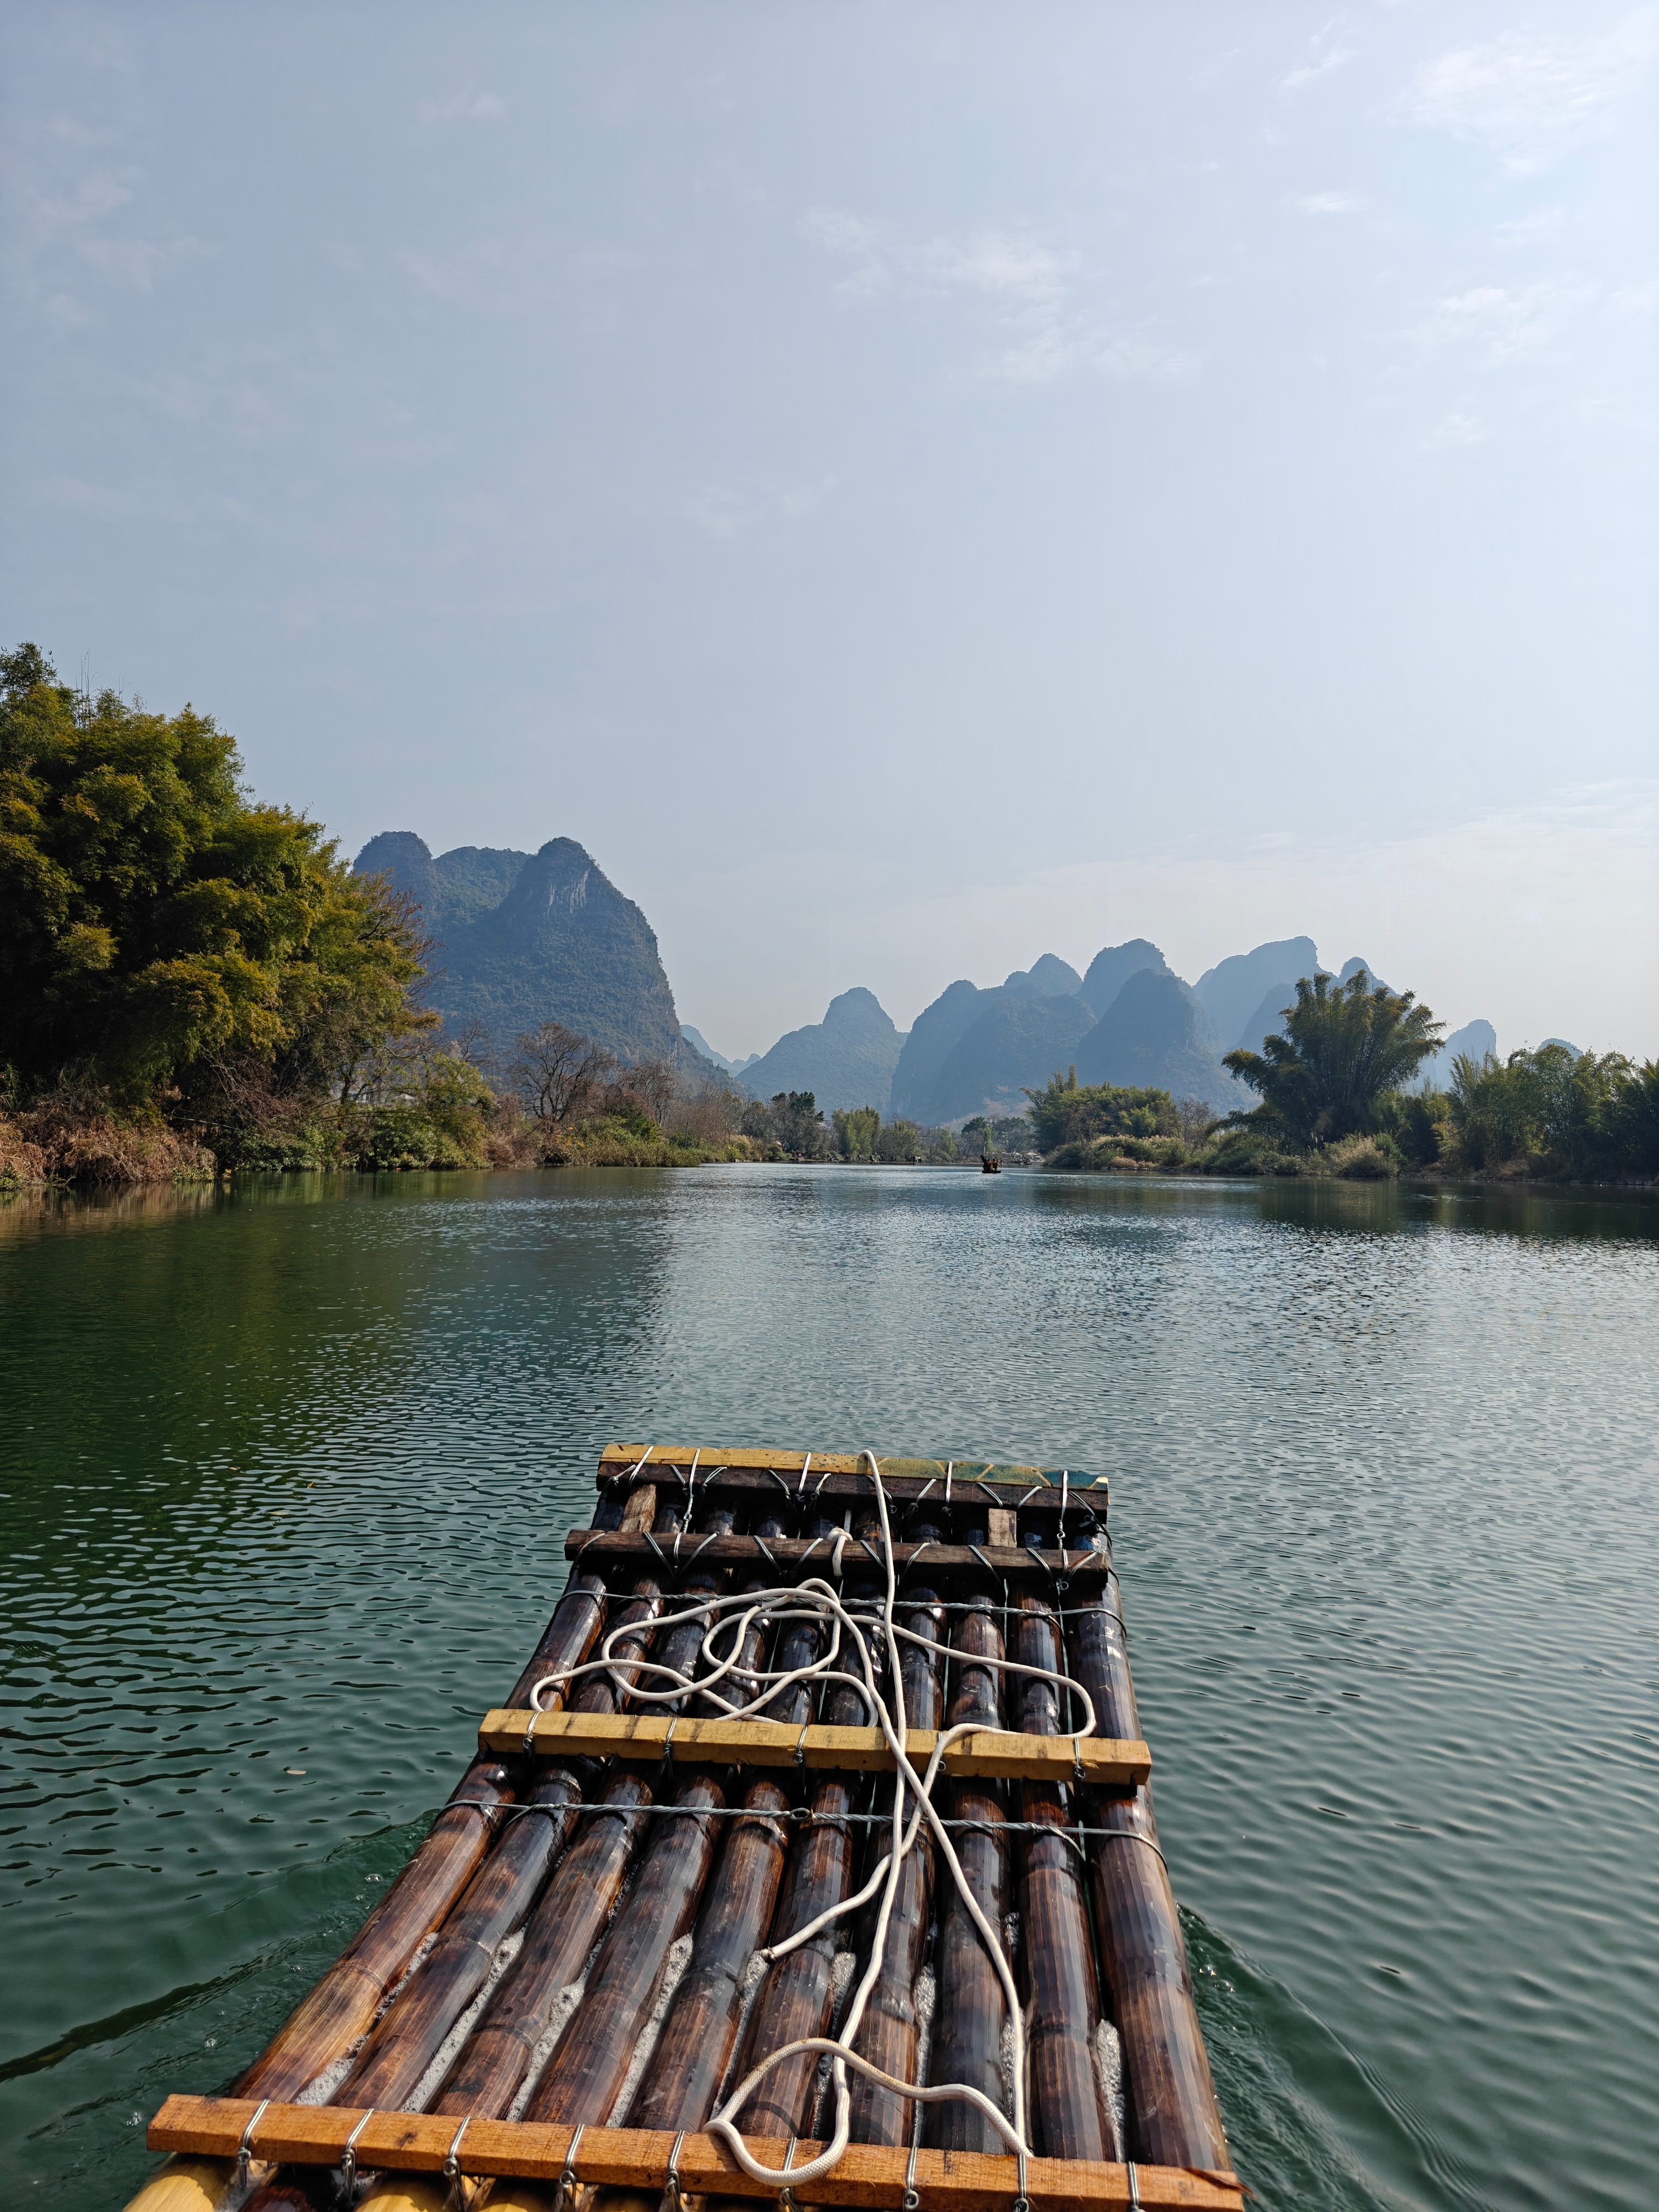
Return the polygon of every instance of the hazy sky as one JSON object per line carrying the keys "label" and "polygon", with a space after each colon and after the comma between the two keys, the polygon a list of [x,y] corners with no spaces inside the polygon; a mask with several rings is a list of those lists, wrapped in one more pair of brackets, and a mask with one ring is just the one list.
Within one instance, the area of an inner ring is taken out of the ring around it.
{"label": "hazy sky", "polygon": [[1137,0],[1137,4],[10,4],[4,9],[3,631],[169,711],[189,698],[239,735],[258,793],[306,808],[355,849],[380,828],[416,829],[434,848],[578,838],[653,921],[682,1014],[728,1054],[758,1048],[859,981],[904,1024],[946,983],[1146,934],[1185,975],[1267,937],[1310,933],[1332,965],[1357,951],[1456,1024],[1484,1013],[1506,1048],[1554,1031],[1584,1045],[1659,1052],[1659,161],[1653,7]]}

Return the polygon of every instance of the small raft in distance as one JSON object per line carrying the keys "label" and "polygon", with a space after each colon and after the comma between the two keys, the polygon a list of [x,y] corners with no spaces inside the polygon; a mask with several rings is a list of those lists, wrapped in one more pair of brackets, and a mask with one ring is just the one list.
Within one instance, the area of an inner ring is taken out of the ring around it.
{"label": "small raft in distance", "polygon": [[1241,2212],[1154,1821],[1107,1525],[1108,1486],[1034,1468],[793,1451],[608,1446],[591,1527],[568,1532],[567,1590],[507,1704],[482,1718],[477,1753],[387,1897],[227,2094],[170,2096],[149,2128],[150,2148],[173,2154],[130,2212],[265,2212],[356,2201],[376,2212],[653,2212],[688,2194],[720,2212],[770,2201],[902,2212],[1057,2212],[1135,2206]]}

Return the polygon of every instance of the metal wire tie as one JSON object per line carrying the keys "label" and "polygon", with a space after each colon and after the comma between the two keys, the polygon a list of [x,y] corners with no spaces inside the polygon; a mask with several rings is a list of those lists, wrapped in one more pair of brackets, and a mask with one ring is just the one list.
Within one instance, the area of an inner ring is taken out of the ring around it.
{"label": "metal wire tie", "polygon": [[353,2202],[356,2191],[356,2143],[359,2136],[374,2115],[375,2108],[370,2108],[365,2112],[349,2135],[342,2156],[340,2201],[348,2205]]}
{"label": "metal wire tie", "polygon": [[459,2152],[461,2142],[473,2115],[469,2114],[462,2119],[453,2140],[441,2169],[441,2176],[451,2185],[447,2203],[452,2206],[459,2206],[462,2202]]}
{"label": "metal wire tie", "polygon": [[557,2187],[555,2203],[555,2212],[563,2212],[578,2185],[575,2166],[576,2152],[584,2131],[585,2124],[577,2124],[568,2148],[566,2159]]}
{"label": "metal wire tie", "polygon": [[[795,2203],[792,2189],[787,2182],[780,2192],[778,2202],[781,2212],[796,2212]],[[798,2133],[792,2132],[787,2144],[781,2170],[787,2174],[790,2171],[793,2154],[799,2141]]]}
{"label": "metal wire tie", "polygon": [[918,2130],[913,2133],[913,2140],[907,2166],[902,2201],[902,2212],[919,2212],[921,2200],[915,2185],[915,2169],[920,2146],[920,2134]]}
{"label": "metal wire tie", "polygon": [[684,2202],[680,2180],[678,2170],[678,2160],[688,2130],[682,2130],[677,2134],[670,2153],[664,2194],[665,2201],[671,2197],[676,2207],[681,2206]]}
{"label": "metal wire tie", "polygon": [[1133,2160],[1126,2164],[1128,2190],[1128,2200],[1130,2206],[1139,2211],[1141,2203],[1136,2165]]}
{"label": "metal wire tie", "polygon": [[1027,2151],[1022,2143],[1018,2152],[1018,2193],[1014,2201],[1013,2212],[1030,2212],[1029,2197],[1027,2191]]}
{"label": "metal wire tie", "polygon": [[665,1763],[672,1769],[673,1764],[672,1759],[672,1746],[675,1729],[678,1724],[678,1720],[680,1716],[677,1714],[671,1717],[667,1732],[665,1739],[663,1754]]}
{"label": "metal wire tie", "polygon": [[804,1752],[804,1739],[811,1724],[810,1718],[807,1722],[802,1724],[794,1751],[794,1758],[796,1765],[804,1771],[805,1765]]}
{"label": "metal wire tie", "polygon": [[257,2125],[269,2107],[271,2099],[266,2098],[259,2103],[244,2129],[236,2154],[237,2179],[239,2185],[246,2184],[252,2157],[252,2140]]}

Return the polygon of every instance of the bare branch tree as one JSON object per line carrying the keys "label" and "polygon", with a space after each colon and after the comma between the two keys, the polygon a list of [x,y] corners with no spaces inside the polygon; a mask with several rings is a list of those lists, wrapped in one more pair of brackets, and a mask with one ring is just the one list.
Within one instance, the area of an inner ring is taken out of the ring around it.
{"label": "bare branch tree", "polygon": [[665,1123],[680,1088],[678,1071],[672,1061],[659,1055],[646,1055],[624,1070],[621,1080],[624,1087],[640,1101],[653,1121],[660,1127]]}
{"label": "bare branch tree", "polygon": [[556,1021],[549,1020],[515,1037],[517,1050],[506,1072],[507,1083],[522,1098],[536,1119],[560,1125],[574,1118],[610,1078],[617,1066],[615,1055],[598,1042]]}

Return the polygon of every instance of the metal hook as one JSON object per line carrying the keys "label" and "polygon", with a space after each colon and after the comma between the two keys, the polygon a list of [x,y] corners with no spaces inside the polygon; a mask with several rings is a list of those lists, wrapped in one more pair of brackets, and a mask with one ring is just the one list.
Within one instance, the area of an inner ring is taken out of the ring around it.
{"label": "metal hook", "polygon": [[447,2203],[448,2207],[459,2207],[464,2202],[459,2160],[460,2144],[473,2116],[470,2114],[463,2118],[452,2141],[441,2170],[442,2176],[450,2185]]}
{"label": "metal hook", "polygon": [[375,2108],[368,2108],[352,2129],[345,2144],[341,2164],[340,2203],[349,2206],[355,2200],[357,2163],[356,2148],[357,2140],[374,2114]]}
{"label": "metal hook", "polygon": [[914,2136],[906,2171],[902,2203],[902,2212],[919,2212],[920,2198],[915,2185],[915,2169],[920,2146],[920,2135],[918,2130]]}
{"label": "metal hook", "polygon": [[[787,2183],[779,2194],[778,2203],[781,2212],[796,2212],[795,2198],[792,2189]],[[799,2140],[798,2135],[792,2132],[786,2151],[781,2170],[787,2174],[790,2171],[793,2156]]]}
{"label": "metal hook", "polygon": [[1129,2205],[1138,2212],[1141,2205],[1136,2163],[1130,2161],[1125,2166],[1127,2180]]}
{"label": "metal hook", "polygon": [[804,1770],[805,1765],[804,1749],[805,1738],[811,1724],[810,1718],[802,1725],[794,1750],[794,1758],[796,1765]]}
{"label": "metal hook", "polygon": [[239,2186],[246,2185],[252,2156],[252,2140],[257,2125],[269,2107],[271,2100],[268,2098],[259,2103],[244,2129],[236,2155],[236,2179]]}
{"label": "metal hook", "polygon": [[555,2212],[565,2212],[578,2185],[575,2166],[576,2153],[584,2131],[585,2124],[578,2124],[575,2127],[567,2150],[566,2160],[558,2183],[555,2203]]}
{"label": "metal hook", "polygon": [[1027,2185],[1027,2151],[1022,2143],[1018,2152],[1018,2192],[1012,2212],[1030,2212]]}
{"label": "metal hook", "polygon": [[684,2205],[684,2198],[682,2186],[678,2170],[678,2162],[688,2130],[682,2130],[677,2134],[670,2154],[664,2196],[665,2203],[671,2198],[677,2209]]}

